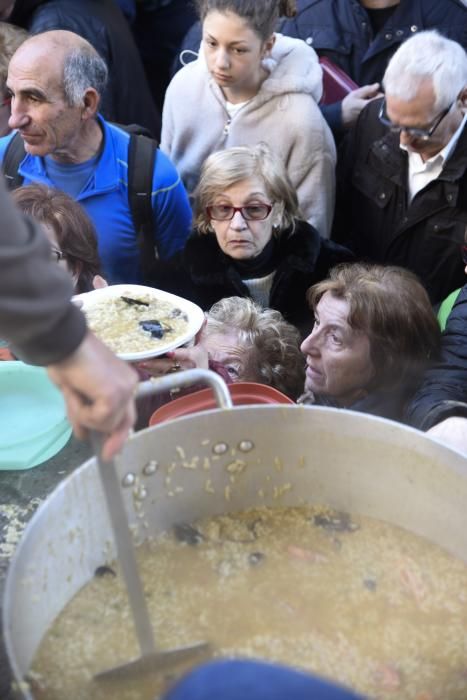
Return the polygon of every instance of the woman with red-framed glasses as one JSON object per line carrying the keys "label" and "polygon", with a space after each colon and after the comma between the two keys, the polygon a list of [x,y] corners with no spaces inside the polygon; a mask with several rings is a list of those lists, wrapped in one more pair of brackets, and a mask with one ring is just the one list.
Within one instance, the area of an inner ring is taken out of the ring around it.
{"label": "woman with red-framed glasses", "polygon": [[160,265],[154,280],[154,285],[188,298],[206,310],[222,298],[236,296],[252,298],[260,306],[278,310],[305,335],[309,332],[312,321],[305,293],[311,285],[324,279],[335,264],[352,260],[354,256],[345,248],[320,236],[316,229],[300,217],[298,199],[282,161],[265,143],[253,147],[241,146],[215,152],[206,159],[202,169],[200,181],[195,193],[195,228],[186,243],[184,250],[173,259]]}

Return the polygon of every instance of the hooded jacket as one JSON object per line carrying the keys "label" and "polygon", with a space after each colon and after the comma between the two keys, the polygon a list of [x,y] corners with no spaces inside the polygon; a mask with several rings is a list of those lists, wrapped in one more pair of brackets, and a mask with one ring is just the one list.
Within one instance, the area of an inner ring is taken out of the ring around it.
{"label": "hooded jacket", "polygon": [[202,50],[199,54],[197,60],[187,65],[175,75],[168,88],[164,104],[161,149],[168,154],[180,173],[189,193],[193,192],[199,178],[202,162],[214,151],[242,145],[255,145],[261,141],[266,143],[283,159],[292,183],[297,191],[302,214],[323,236],[328,237],[333,215],[335,186],[334,177],[336,154],[333,137],[317,105],[322,95],[322,72],[315,52],[300,41],[277,34],[271,55],[262,63],[269,74],[258,91],[231,119],[227,110],[225,97],[209,73]]}
{"label": "hooded jacket", "polygon": [[150,92],[139,53],[128,25],[120,9],[113,0],[16,0],[9,22],[28,30],[32,35],[46,31],[62,29],[74,32],[88,41],[106,62],[109,69],[108,84],[102,98],[100,110],[107,120],[125,124],[137,123],[147,128],[156,138],[160,134],[160,117]]}

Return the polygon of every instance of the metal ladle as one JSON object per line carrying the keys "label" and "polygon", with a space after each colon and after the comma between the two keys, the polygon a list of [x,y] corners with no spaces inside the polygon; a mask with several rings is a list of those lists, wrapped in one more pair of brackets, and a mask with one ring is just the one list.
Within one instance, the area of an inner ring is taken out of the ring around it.
{"label": "metal ladle", "polygon": [[[91,435],[91,441],[95,452],[114,537],[118,558],[127,590],[129,602],[141,655],[138,658],[95,674],[94,679],[99,680],[118,678],[134,678],[142,673],[162,669],[185,660],[191,656],[206,651],[209,647],[208,641],[196,642],[187,646],[165,651],[156,649],[155,640],[136,560],[132,537],[128,524],[126,511],[114,460],[104,461],[101,456],[102,437],[94,431]],[[178,387],[184,387],[201,382],[206,383],[212,387],[219,407],[224,408],[232,408],[232,401],[227,387],[219,375],[207,370],[194,369],[142,383],[136,397],[141,398]]]}

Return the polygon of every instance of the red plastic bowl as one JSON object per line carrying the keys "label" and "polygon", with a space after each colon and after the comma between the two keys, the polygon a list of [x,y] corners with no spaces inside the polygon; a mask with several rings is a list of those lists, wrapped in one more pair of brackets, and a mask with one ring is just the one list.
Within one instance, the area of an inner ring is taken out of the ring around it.
{"label": "red plastic bowl", "polygon": [[[152,415],[149,421],[150,426],[189,414],[216,408],[213,390],[209,388],[188,394],[168,402],[156,410]],[[269,386],[251,382],[240,382],[227,385],[234,405],[275,404],[294,404],[293,400],[281,392]]]}

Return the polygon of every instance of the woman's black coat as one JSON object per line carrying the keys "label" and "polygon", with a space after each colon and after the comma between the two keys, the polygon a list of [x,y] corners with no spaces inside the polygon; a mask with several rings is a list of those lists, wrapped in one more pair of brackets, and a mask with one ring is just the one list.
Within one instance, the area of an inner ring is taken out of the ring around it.
{"label": "woman's black coat", "polygon": [[[317,231],[305,221],[297,220],[294,229],[290,228],[282,232],[278,240],[277,257],[279,261],[270,293],[269,307],[280,311],[289,322],[306,333],[311,323],[312,315],[305,296],[310,286],[326,278],[331,268],[340,263],[353,260],[353,254],[345,248],[331,241],[321,238]],[[248,297],[250,294],[231,258],[222,252],[213,233],[203,234],[196,231],[187,240],[184,250],[169,261],[159,264],[154,286],[187,298],[207,310],[216,302],[225,297],[235,296]]]}

